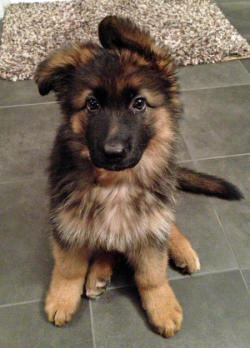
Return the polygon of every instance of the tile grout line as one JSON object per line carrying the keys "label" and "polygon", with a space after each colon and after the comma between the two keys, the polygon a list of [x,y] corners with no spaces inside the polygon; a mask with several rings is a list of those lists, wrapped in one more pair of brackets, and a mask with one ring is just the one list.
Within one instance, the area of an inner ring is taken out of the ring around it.
{"label": "tile grout line", "polygon": [[190,155],[190,160],[194,162],[193,156],[191,150],[190,150],[188,142],[186,141],[182,135],[181,135],[184,142],[186,146],[189,157]]}
{"label": "tile grout line", "polygon": [[243,266],[242,271],[250,271],[250,267],[248,266],[249,267],[244,267]]}
{"label": "tile grout line", "polygon": [[133,287],[137,286],[133,283],[129,284],[125,284],[123,285],[113,286],[107,287],[106,291],[110,291],[120,289]]}
{"label": "tile grout line", "polygon": [[216,209],[211,202],[210,198],[209,201],[210,206],[211,206],[216,218],[219,225],[228,244],[230,248],[231,252],[233,255],[237,266],[240,271],[240,266],[235,253],[229,240],[226,232],[224,228],[220,218]]}
{"label": "tile grout line", "polygon": [[[174,278],[169,277],[168,280],[171,282],[176,281],[193,278],[201,277],[209,275],[213,275],[230,272],[233,271],[241,271],[240,266],[236,267],[221,270],[198,272],[194,273],[190,275],[180,274],[181,275]],[[37,300],[24,301],[13,303],[4,304],[0,305],[0,311],[2,307],[3,308],[13,307],[16,306],[37,303],[41,302],[42,300],[37,299]],[[90,315],[91,326],[92,336],[93,336],[94,348],[96,348],[96,343],[94,331],[94,320],[91,300],[88,301],[89,305]],[[137,286],[133,283],[130,284],[126,284],[118,286],[112,286],[108,287],[106,291],[111,291],[119,289],[136,287]],[[243,275],[242,277],[247,288],[248,289]],[[249,290],[249,294],[250,296],[250,292]],[[245,269],[248,270],[249,268]]]}
{"label": "tile grout line", "polygon": [[40,300],[32,300],[28,301],[23,301],[14,303],[4,304],[0,305],[0,309],[2,308],[6,308],[14,306],[24,305],[29,304],[38,303],[42,301]]}
{"label": "tile grout line", "polygon": [[183,93],[181,92],[186,92],[204,90],[210,90],[208,89],[214,90],[212,89],[227,88],[234,87],[249,86],[250,84],[250,82],[245,82],[247,83],[242,83],[230,85],[217,86],[213,87],[205,87],[185,89],[184,87],[184,89],[180,88],[180,92]]}
{"label": "tile grout line", "polygon": [[194,158],[194,161],[201,161],[206,160],[219,159],[230,158],[234,157],[249,156],[250,154],[250,153],[243,153],[241,154],[237,154],[216,156],[210,157],[198,158]]}
{"label": "tile grout line", "polygon": [[89,300],[89,306],[90,314],[91,330],[92,337],[93,343],[93,348],[97,348],[96,343],[95,333],[94,326],[94,320],[92,306],[91,300]]}
{"label": "tile grout line", "polygon": [[7,105],[0,106],[0,110],[3,109],[11,108],[22,107],[32,106],[43,105],[57,104],[57,102],[56,101],[53,101],[49,102],[31,103],[23,104]]}
{"label": "tile grout line", "polygon": [[194,161],[190,159],[191,160],[185,160],[177,161],[177,164],[187,163],[192,162]]}
{"label": "tile grout line", "polygon": [[250,73],[240,59],[239,61],[241,65],[245,71],[249,76],[250,78]]}
{"label": "tile grout line", "polygon": [[243,282],[246,288],[249,295],[250,297],[250,288],[249,288],[246,280],[241,269],[240,268],[241,277],[242,275]]}
{"label": "tile grout line", "polygon": [[[235,259],[236,263],[238,267],[239,273],[240,271],[241,277],[242,279],[248,294],[250,297],[250,290],[245,279],[243,274],[242,271],[241,267],[237,259],[236,255],[228,238],[226,231],[225,231],[221,221],[219,217],[218,213],[215,207],[212,206],[214,213],[226,239],[229,245],[231,251]],[[212,205],[211,202],[210,204]]]}
{"label": "tile grout line", "polygon": [[[186,160],[177,161],[178,164],[192,162],[199,161],[203,161],[217,159],[221,159],[237,157],[245,156],[249,156],[250,154],[250,153],[244,153],[240,154],[224,155],[219,156],[199,158],[188,159]],[[190,156],[191,158],[191,153]]]}
{"label": "tile grout line", "polygon": [[[220,274],[235,271],[239,271],[239,268],[235,267],[230,268],[221,270],[207,271],[202,272],[202,271],[191,274],[192,275],[187,274],[183,274],[183,276],[180,272],[180,276],[178,276],[174,278],[168,277],[168,279],[170,282],[182,280],[187,279],[196,278],[205,276],[212,275]],[[112,286],[108,287],[106,291],[111,291],[119,289],[136,287],[136,284],[132,283],[130,284],[126,284],[118,286]]]}
{"label": "tile grout line", "polygon": [[[190,275],[190,277],[194,278],[195,277],[200,277],[204,276],[220,274],[234,271],[239,271],[239,268],[235,267],[231,268],[230,268],[222,270],[206,271],[199,273],[197,273],[197,272]],[[174,278],[173,280],[175,280]],[[179,280],[178,278],[177,280]]]}

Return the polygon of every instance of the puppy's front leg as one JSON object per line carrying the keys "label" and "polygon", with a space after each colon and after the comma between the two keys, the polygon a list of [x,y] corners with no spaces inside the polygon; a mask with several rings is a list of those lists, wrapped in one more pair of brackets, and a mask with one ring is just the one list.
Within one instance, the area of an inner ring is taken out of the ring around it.
{"label": "puppy's front leg", "polygon": [[135,279],[141,298],[143,307],[146,311],[150,322],[156,330],[159,333],[165,337],[170,337],[174,335],[174,333],[180,330],[183,317],[182,313],[182,309],[175,296],[173,291],[169,285],[166,273],[167,263],[168,263],[166,250],[160,251],[152,247],[148,247],[141,250],[137,255],[132,258],[135,268]]}
{"label": "puppy's front leg", "polygon": [[55,240],[53,240],[53,254],[55,261],[50,287],[46,299],[45,306],[45,310],[48,316],[48,320],[55,323],[55,325],[60,326],[71,320],[77,308],[83,289],[85,278],[87,271],[90,254],[89,250],[85,248],[75,249],[69,249],[69,250],[61,248]]}

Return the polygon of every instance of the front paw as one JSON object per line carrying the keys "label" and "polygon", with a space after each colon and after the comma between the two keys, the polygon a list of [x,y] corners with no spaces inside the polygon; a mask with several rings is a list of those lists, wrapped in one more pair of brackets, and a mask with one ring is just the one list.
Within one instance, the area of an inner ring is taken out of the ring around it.
{"label": "front paw", "polygon": [[47,314],[48,319],[50,322],[54,322],[56,326],[62,326],[66,323],[70,321],[71,321],[72,317],[76,310],[77,309],[78,301],[74,301],[73,299],[65,298],[59,298],[54,295],[50,293],[48,293],[45,303],[45,311]]}
{"label": "front paw", "polygon": [[172,337],[175,333],[181,329],[181,326],[183,318],[182,309],[177,300],[176,299],[174,303],[172,301],[170,305],[169,303],[163,307],[159,307],[151,311],[149,315],[149,320],[152,325],[157,332],[161,335],[165,337]]}
{"label": "front paw", "polygon": [[176,332],[180,330],[183,318],[183,313],[182,309],[173,292],[171,288],[167,283],[161,287],[141,292],[143,302],[143,306],[147,313],[149,321],[152,325],[155,330],[160,334],[165,337],[172,337]]}

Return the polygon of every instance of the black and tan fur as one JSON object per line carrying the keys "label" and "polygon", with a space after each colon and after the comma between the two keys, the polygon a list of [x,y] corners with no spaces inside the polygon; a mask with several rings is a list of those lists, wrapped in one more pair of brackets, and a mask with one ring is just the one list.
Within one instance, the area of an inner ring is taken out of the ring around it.
{"label": "black and tan fur", "polygon": [[176,163],[176,146],[178,139],[178,121],[182,110],[172,59],[164,48],[158,47],[147,33],[139,29],[127,19],[107,17],[99,24],[99,37],[103,47],[90,43],[73,45],[55,52],[39,65],[36,74],[36,81],[42,95],[55,91],[63,113],[63,119],[56,138],[50,161],[49,175],[51,206],[50,213],[53,230],[52,242],[55,265],[45,307],[49,320],[60,326],[70,320],[77,307],[84,284],[87,296],[94,297],[102,293],[112,274],[112,270],[118,253],[124,254],[135,269],[135,278],[144,308],[153,327],[165,337],[171,336],[181,328],[182,310],[167,280],[166,273],[169,254],[177,266],[193,272],[199,269],[199,259],[189,242],[178,230],[175,224],[175,192],[177,188],[234,199],[240,198],[240,194],[235,187],[219,179],[178,167]]}

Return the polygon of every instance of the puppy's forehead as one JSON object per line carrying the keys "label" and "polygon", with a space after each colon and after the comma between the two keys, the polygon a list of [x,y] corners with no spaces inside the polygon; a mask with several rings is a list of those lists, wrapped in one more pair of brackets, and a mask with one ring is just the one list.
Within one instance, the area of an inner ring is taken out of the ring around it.
{"label": "puppy's forehead", "polygon": [[88,64],[82,67],[82,69],[77,77],[78,83],[77,94],[75,97],[75,105],[82,105],[89,95],[95,95],[100,101],[104,101],[108,100],[112,103],[122,101],[128,102],[137,95],[144,96],[150,103],[155,104],[162,103],[163,96],[160,92],[155,78],[149,63],[138,55],[126,50],[121,53],[104,50],[101,53],[94,57],[92,61]]}
{"label": "puppy's forehead", "polygon": [[[89,72],[92,76],[95,75],[97,76],[95,88],[101,85],[107,88],[112,87],[116,87],[115,90],[122,90],[128,83],[134,87],[138,88],[141,83],[141,77],[139,76],[142,68],[139,58],[131,52],[126,54],[122,53],[121,54],[104,50],[101,54],[95,57],[92,61],[89,66]],[[144,64],[144,68],[148,66]]]}

